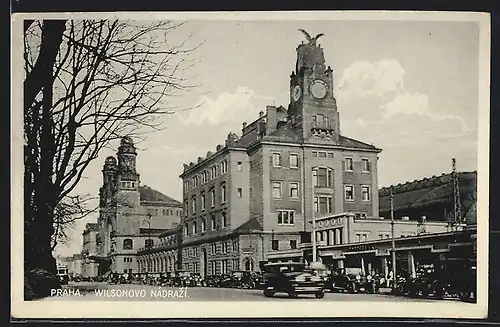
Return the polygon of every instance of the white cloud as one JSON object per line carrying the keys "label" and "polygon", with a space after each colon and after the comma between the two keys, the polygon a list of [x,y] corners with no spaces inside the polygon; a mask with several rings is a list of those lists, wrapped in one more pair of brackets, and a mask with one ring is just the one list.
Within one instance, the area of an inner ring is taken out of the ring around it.
{"label": "white cloud", "polygon": [[207,122],[213,125],[220,125],[232,120],[237,119],[241,123],[246,120],[254,120],[257,118],[259,111],[265,111],[265,106],[273,103],[273,97],[269,97],[256,94],[251,88],[239,86],[234,93],[225,92],[214,98],[207,96],[202,96],[198,102],[195,109],[191,110],[181,118],[185,124],[200,125]]}
{"label": "white cloud", "polygon": [[339,89],[343,92],[355,93],[358,96],[377,95],[382,96],[390,92],[401,92],[404,88],[403,78],[405,71],[399,62],[395,58],[372,63],[363,61],[353,62],[343,73],[339,81]]}

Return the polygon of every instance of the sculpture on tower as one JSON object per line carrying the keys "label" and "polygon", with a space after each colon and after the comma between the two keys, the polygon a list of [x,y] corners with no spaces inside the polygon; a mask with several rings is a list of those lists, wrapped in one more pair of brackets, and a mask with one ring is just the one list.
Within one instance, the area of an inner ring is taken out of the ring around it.
{"label": "sculpture on tower", "polygon": [[318,45],[316,43],[319,38],[325,34],[319,32],[315,37],[311,37],[309,33],[302,29],[299,29],[305,36],[309,43],[307,44],[302,43],[298,46],[297,51],[297,55],[296,72],[299,73],[301,72],[303,68],[308,69],[312,69],[317,72],[322,73],[327,69],[324,66],[325,62],[324,58],[323,49]]}
{"label": "sculpture on tower", "polygon": [[303,29],[299,29],[305,36],[309,43],[309,45],[311,45],[316,46],[316,42],[319,37],[324,36],[323,32],[317,35],[313,38]]}

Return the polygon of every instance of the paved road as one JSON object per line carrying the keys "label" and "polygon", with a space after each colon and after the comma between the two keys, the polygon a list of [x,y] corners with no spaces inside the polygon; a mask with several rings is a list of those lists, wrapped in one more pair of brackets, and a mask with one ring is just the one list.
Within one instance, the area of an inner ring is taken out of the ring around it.
{"label": "paved road", "polygon": [[[44,301],[63,300],[136,301],[183,301],[187,300],[204,301],[268,301],[273,300],[292,301],[286,294],[277,294],[272,298],[265,298],[261,290],[253,290],[222,288],[213,288],[201,287],[183,288],[163,287],[140,285],[109,285],[105,283],[78,283],[69,285],[61,294],[56,294],[51,297],[43,299]],[[398,297],[390,295],[378,294],[358,294],[336,293],[326,293],[324,298],[321,301],[371,301],[408,302],[433,302],[436,300],[428,299],[412,299],[405,297]],[[301,295],[298,300],[306,300],[319,301],[321,300],[315,299],[314,295]],[[469,305],[470,304],[457,301],[457,304]]]}

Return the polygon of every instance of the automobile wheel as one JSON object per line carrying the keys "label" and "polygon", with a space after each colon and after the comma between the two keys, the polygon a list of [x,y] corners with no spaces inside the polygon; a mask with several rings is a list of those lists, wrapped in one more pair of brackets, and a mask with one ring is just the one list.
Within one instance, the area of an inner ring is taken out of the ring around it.
{"label": "automobile wheel", "polygon": [[324,298],[324,292],[319,292],[315,294],[315,296],[317,299],[321,299]]}
{"label": "automobile wheel", "polygon": [[354,294],[356,291],[356,287],[354,283],[349,283],[348,287],[348,291],[349,293]]}
{"label": "automobile wheel", "polygon": [[264,290],[264,292],[263,292],[265,297],[273,297],[274,293],[273,291],[268,290]]}

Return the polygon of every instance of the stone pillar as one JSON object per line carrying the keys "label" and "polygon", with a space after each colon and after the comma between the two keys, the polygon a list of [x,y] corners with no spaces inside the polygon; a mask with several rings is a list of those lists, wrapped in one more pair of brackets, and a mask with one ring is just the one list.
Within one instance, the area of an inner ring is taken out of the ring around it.
{"label": "stone pillar", "polygon": [[366,276],[365,263],[364,258],[361,256],[361,265],[362,271]]}
{"label": "stone pillar", "polygon": [[328,241],[328,245],[334,245],[336,244],[335,235],[335,229],[334,231],[333,229],[328,231],[329,235]]}
{"label": "stone pillar", "polygon": [[338,260],[337,265],[338,268],[340,269],[344,268],[344,261],[345,260],[342,259]]}
{"label": "stone pillar", "polygon": [[416,270],[414,257],[412,252],[410,250],[408,253],[408,272],[412,279],[416,277]]}
{"label": "stone pillar", "polygon": [[371,275],[372,267],[372,263],[371,261],[369,262],[368,263],[367,275]]}

